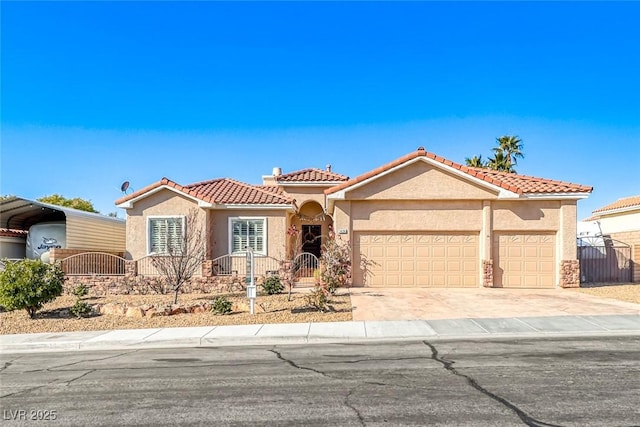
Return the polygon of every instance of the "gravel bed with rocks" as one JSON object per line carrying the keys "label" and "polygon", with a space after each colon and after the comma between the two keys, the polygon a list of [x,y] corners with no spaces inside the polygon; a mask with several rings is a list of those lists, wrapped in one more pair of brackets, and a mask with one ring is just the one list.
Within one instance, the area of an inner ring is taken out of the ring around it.
{"label": "gravel bed with rocks", "polygon": [[573,290],[599,297],[613,299],[640,304],[640,283],[634,284],[582,284],[580,288],[576,288]]}
{"label": "gravel bed with rocks", "polygon": [[[233,312],[226,315],[218,315],[210,311],[198,313],[186,313],[163,316],[147,317],[129,317],[125,315],[101,314],[83,318],[76,318],[70,315],[68,310],[76,301],[76,297],[67,295],[62,296],[44,306],[36,315],[35,319],[30,319],[25,309],[0,313],[0,334],[11,334],[100,330],[148,328],[183,327],[268,323],[290,323],[348,321],[352,320],[351,303],[348,291],[340,290],[330,299],[328,312],[321,312],[308,306],[304,293],[294,293],[290,302],[287,294],[269,295],[259,295],[256,301],[254,316],[249,313],[248,300],[245,293],[225,294],[233,304]],[[107,296],[87,296],[82,299],[91,306],[114,304],[130,307],[151,306],[172,306],[173,295],[109,295]],[[218,294],[180,294],[178,300],[180,306],[208,306]]]}

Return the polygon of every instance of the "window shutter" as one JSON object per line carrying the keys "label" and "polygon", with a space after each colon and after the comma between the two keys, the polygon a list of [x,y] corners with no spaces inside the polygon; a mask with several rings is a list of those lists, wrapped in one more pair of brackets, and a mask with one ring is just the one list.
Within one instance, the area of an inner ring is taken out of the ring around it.
{"label": "window shutter", "polygon": [[231,248],[232,252],[244,252],[248,246],[252,247],[254,251],[264,253],[265,251],[265,220],[261,219],[257,220],[232,220],[232,243]]}
{"label": "window shutter", "polygon": [[159,254],[165,254],[169,252],[169,247],[174,252],[182,250],[183,236],[183,218],[168,217],[170,218],[153,218],[149,220],[149,233],[150,251]]}

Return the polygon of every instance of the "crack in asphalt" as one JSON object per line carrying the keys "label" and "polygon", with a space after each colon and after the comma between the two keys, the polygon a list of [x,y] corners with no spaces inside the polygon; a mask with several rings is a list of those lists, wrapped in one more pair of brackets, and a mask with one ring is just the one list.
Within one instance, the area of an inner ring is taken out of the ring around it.
{"label": "crack in asphalt", "polygon": [[358,409],[352,404],[348,401],[351,396],[355,391],[357,387],[350,390],[343,401],[344,405],[351,409],[356,415],[359,421],[362,426],[366,426],[366,424],[362,415]]}
{"label": "crack in asphalt", "polygon": [[9,368],[13,363],[14,362],[22,357],[23,356],[19,356],[7,362],[6,361],[2,367],[0,367],[0,372],[1,372]]}
{"label": "crack in asphalt", "polygon": [[64,381],[65,386],[69,386],[71,383],[84,377],[89,374],[97,371],[96,369],[92,369],[78,376],[77,377],[67,381]]}
{"label": "crack in asphalt", "polygon": [[274,349],[270,349],[269,351],[276,355],[278,359],[284,362],[297,369],[302,370],[307,370],[321,375],[328,378],[335,379],[329,375],[319,370],[298,365],[293,361],[284,357],[283,357],[281,353]]}
{"label": "crack in asphalt", "polygon": [[431,359],[441,363],[446,370],[459,377],[463,378],[475,389],[509,409],[516,413],[523,423],[530,427],[562,427],[561,425],[551,424],[540,421],[532,417],[512,403],[505,399],[491,392],[483,387],[472,377],[461,373],[454,367],[453,368],[454,361],[447,361],[440,357],[439,356],[438,351],[434,345],[426,341],[422,342],[431,349],[432,354]]}
{"label": "crack in asphalt", "polygon": [[10,397],[24,393],[28,393],[35,390],[39,389],[51,384],[52,383],[48,383],[48,384],[41,385],[24,390],[22,390],[11,393],[1,396],[0,395],[0,399]]}
{"label": "crack in asphalt", "polygon": [[46,371],[53,372],[57,370],[64,371],[58,368],[68,367],[82,363],[101,361],[115,358],[129,354],[131,354],[140,351],[138,350],[133,350],[131,351],[125,352],[101,358],[88,360],[82,360],[70,363],[57,366],[40,369],[24,371],[25,373],[42,372]]}

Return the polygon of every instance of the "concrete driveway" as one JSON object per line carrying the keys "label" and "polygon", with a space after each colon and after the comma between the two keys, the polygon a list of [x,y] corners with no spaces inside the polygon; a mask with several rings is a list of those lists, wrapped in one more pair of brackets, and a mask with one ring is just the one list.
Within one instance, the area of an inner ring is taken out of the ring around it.
{"label": "concrete driveway", "polygon": [[350,290],[353,309],[353,320],[405,320],[430,319],[487,318],[544,316],[624,314],[640,315],[640,304],[619,301],[592,296],[565,289],[506,289],[484,288],[461,289],[425,288],[354,288]]}

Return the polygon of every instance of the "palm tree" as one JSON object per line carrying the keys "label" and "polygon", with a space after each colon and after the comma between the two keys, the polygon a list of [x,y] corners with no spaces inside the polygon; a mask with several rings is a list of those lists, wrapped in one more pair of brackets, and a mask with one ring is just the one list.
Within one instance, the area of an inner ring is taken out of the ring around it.
{"label": "palm tree", "polygon": [[480,168],[484,168],[486,167],[486,163],[482,159],[482,155],[476,155],[470,158],[469,157],[465,158],[465,162],[466,166],[471,167]]}
{"label": "palm tree", "polygon": [[524,155],[522,151],[523,145],[522,140],[517,136],[504,135],[496,139],[498,147],[492,148],[496,155],[500,152],[503,155],[505,164],[505,171],[515,173],[516,171],[514,167],[517,163],[518,158],[523,159]]}
{"label": "palm tree", "polygon": [[495,152],[494,157],[488,159],[486,166],[490,169],[498,171],[508,172],[512,172],[512,167],[507,163],[507,159],[503,152],[499,150],[494,149]]}

